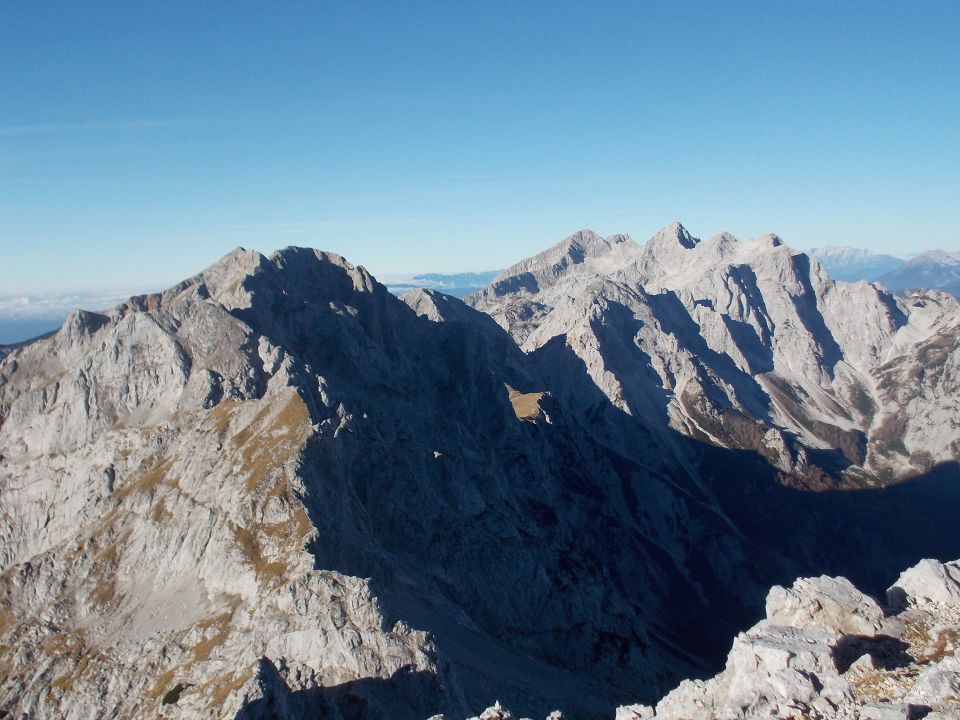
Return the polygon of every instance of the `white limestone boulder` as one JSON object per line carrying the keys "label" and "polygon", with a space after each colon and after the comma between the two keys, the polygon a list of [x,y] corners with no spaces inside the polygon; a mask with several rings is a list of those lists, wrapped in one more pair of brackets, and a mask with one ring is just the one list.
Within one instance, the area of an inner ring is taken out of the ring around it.
{"label": "white limestone boulder", "polygon": [[884,613],[876,601],[860,592],[848,579],[823,576],[817,578],[803,578],[796,580],[790,589],[775,585],[769,592],[766,602],[767,619],[774,624],[797,628],[813,627],[839,633],[872,636],[880,628],[884,618]]}
{"label": "white limestone boulder", "polygon": [[887,600],[891,606],[901,608],[910,605],[922,605],[933,603],[944,605],[960,606],[960,564],[955,561],[944,564],[932,559],[924,559],[915,566],[903,572],[895,583],[887,591]]}

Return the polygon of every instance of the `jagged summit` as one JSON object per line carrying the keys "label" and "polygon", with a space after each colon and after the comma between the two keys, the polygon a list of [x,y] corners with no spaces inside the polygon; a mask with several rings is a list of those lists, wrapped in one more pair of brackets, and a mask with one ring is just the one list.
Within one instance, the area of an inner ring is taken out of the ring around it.
{"label": "jagged summit", "polygon": [[663,248],[671,248],[677,245],[685,249],[693,249],[696,245],[700,243],[700,240],[691,236],[684,226],[679,221],[674,221],[666,226],[657,233],[648,241],[647,246],[658,249]]}
{"label": "jagged summit", "polygon": [[[654,235],[632,258],[608,271],[558,276],[552,284],[523,286],[522,293],[505,281],[494,291],[480,292],[466,300],[494,317],[530,353],[546,346],[555,338],[565,337],[610,399],[654,428],[665,421],[669,427],[727,446],[751,447],[778,455],[783,470],[811,472],[810,481],[818,483],[843,467],[850,482],[859,483],[862,470],[883,476],[923,470],[901,439],[910,436],[913,420],[899,421],[889,382],[878,377],[895,367],[889,363],[913,343],[954,337],[960,314],[949,302],[942,310],[938,299],[907,305],[875,285],[834,282],[817,262],[771,233],[745,242],[724,233],[704,243],[694,238],[677,222]],[[944,398],[939,408],[917,406],[918,414],[951,417],[960,411],[954,401]],[[941,438],[950,449],[934,457],[943,462],[958,456],[952,439]],[[917,422],[916,431],[926,438],[936,424],[932,417]],[[762,428],[761,437],[744,437],[746,419]],[[642,379],[626,368],[648,366],[656,372]],[[650,399],[665,394],[666,412]],[[594,310],[598,297],[614,310]],[[916,437],[914,447],[927,449],[928,440]],[[839,452],[835,461],[822,453]]]}
{"label": "jagged summit", "polygon": [[721,248],[726,248],[735,247],[739,241],[738,238],[728,231],[722,231],[712,237],[707,241]]}
{"label": "jagged summit", "polygon": [[534,293],[568,275],[587,275],[599,272],[607,272],[629,262],[640,250],[628,235],[613,235],[605,239],[591,230],[581,230],[542,252],[504,269],[489,286],[479,292],[495,296],[511,293],[518,290]]}

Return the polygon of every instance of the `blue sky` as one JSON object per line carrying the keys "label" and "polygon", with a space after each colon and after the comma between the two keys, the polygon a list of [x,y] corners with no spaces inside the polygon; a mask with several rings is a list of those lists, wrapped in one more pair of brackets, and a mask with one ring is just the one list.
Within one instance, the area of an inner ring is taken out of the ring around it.
{"label": "blue sky", "polygon": [[533,253],[586,226],[607,234],[626,231],[641,241],[675,218],[703,237],[725,229],[743,237],[773,231],[798,248],[844,243],[899,254],[960,245],[960,3],[584,3],[564,2],[454,3],[204,3],[171,1],[160,3],[13,2],[0,7],[0,294],[128,287],[155,289],[194,273],[237,245],[268,251],[294,243],[337,251],[378,274],[498,268]]}

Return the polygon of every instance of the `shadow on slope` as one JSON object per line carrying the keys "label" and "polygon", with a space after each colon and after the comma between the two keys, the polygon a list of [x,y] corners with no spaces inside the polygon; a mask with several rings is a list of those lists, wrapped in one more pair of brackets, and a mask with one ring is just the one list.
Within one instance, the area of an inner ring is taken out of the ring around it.
{"label": "shadow on slope", "polygon": [[[468,703],[482,708],[498,696],[524,714],[543,714],[569,699],[566,711],[608,718],[618,703],[655,700],[684,676],[713,674],[720,668],[734,633],[758,620],[769,584],[788,584],[799,575],[840,574],[877,593],[922,556],[960,557],[960,536],[951,531],[950,511],[960,498],[955,464],[895,488],[847,493],[810,493],[782,487],[775,469],[754,452],[727,450],[699,443],[668,428],[663,393],[652,397],[658,416],[640,421],[610,403],[590,378],[581,360],[557,341],[540,357],[525,356],[489,318],[464,307],[457,322],[433,323],[419,317],[379,285],[363,291],[338,276],[342,269],[297,284],[312,290],[300,296],[266,285],[257,290],[265,304],[242,312],[244,319],[270,334],[315,375],[301,387],[321,429],[304,453],[305,505],[318,534],[312,548],[318,567],[373,579],[389,624],[396,618],[433,633],[441,653],[456,669]],[[528,423],[515,418],[504,385],[551,393],[550,421]],[[358,689],[389,687],[385,708],[405,708],[419,686],[404,679],[357,681],[343,697],[380,697]],[[734,378],[749,395],[753,379],[742,374]],[[303,696],[330,700],[330,687]],[[316,374],[323,376],[327,391],[317,390]]]}
{"label": "shadow on slope", "polygon": [[960,536],[953,531],[960,502],[960,463],[945,462],[910,480],[886,488],[813,492],[786,487],[776,480],[776,472],[758,455],[701,445],[703,474],[725,513],[750,543],[761,583],[789,584],[799,575],[843,575],[865,591],[880,598],[902,569],[927,556],[946,561],[960,556]]}
{"label": "shadow on slope", "polygon": [[336,685],[296,691],[288,688],[276,666],[265,657],[259,661],[257,676],[262,697],[246,702],[233,720],[303,720],[310,718],[329,720],[421,720],[434,714],[449,703],[445,701],[445,691],[433,673],[404,668],[388,678],[365,678]]}

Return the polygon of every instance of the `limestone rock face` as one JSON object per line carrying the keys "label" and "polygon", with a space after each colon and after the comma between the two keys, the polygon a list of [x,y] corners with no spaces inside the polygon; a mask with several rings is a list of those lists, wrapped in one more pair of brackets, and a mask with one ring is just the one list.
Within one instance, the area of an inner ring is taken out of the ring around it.
{"label": "limestone rock face", "polygon": [[955,607],[960,605],[960,564],[953,562],[943,564],[931,559],[924,559],[920,563],[904,572],[887,592],[888,602],[894,607],[921,606],[933,603]]}
{"label": "limestone rock face", "polygon": [[[960,555],[960,538],[940,530],[956,505],[959,485],[931,477],[878,492],[808,493],[809,487],[865,486],[885,467],[893,474],[953,456],[944,438],[955,398],[949,329],[957,311],[948,299],[924,296],[908,309],[872,285],[838,286],[772,237],[741,245],[728,235],[699,243],[677,224],[641,248],[624,236],[604,239],[585,231],[506,272],[471,302],[492,314],[429,290],[396,299],[366,271],[331,253],[291,247],[268,257],[241,248],[164,293],[135,297],[107,312],[76,311],[54,335],[10,350],[0,358],[0,715],[19,718],[386,718],[467,717],[498,697],[520,717],[543,717],[559,706],[572,717],[610,716],[623,702],[653,701],[683,678],[717,671],[735,631],[757,620],[768,586],[826,572],[882,584],[917,557]],[[809,707],[846,697],[843,683],[812,683],[841,637],[869,637],[877,607],[842,582],[821,580],[777,592],[769,631],[743,633],[726,671],[737,689],[720,701],[703,682],[685,687],[705,708],[757,702],[746,679],[767,666],[763,697],[789,685]],[[859,378],[880,415],[913,407],[874,466],[868,429],[840,391]],[[928,658],[953,645],[948,631],[924,645]],[[913,528],[909,536],[891,532],[895,519]],[[860,460],[833,466],[838,452]],[[865,322],[849,320],[856,303]],[[866,378],[892,378],[886,389]],[[906,612],[930,612],[915,601]]]}
{"label": "limestone rock face", "polygon": [[[671,430],[710,444],[760,453],[785,473],[784,480],[816,489],[870,486],[926,472],[945,463],[956,465],[958,456],[960,306],[954,297],[936,290],[899,299],[875,284],[834,282],[815,260],[791,249],[774,234],[743,242],[726,233],[702,242],[674,222],[641,246],[622,236],[603,239],[585,230],[543,253],[508,268],[489,287],[466,299],[471,305],[493,316],[526,351],[554,360],[553,345],[560,342],[612,404],[667,439]],[[572,370],[558,366],[557,376]]]}
{"label": "limestone rock face", "polygon": [[777,586],[771,589],[766,601],[766,617],[772,624],[796,628],[816,627],[831,632],[871,635],[881,627],[884,616],[883,611],[876,602],[859,591],[847,579],[822,576],[816,580],[798,579],[790,589]]}
{"label": "limestone rock face", "polygon": [[[310,478],[303,468],[304,454],[327,432],[318,394],[305,394],[298,386],[307,370],[301,361],[239,317],[269,285],[256,283],[257,273],[271,273],[284,259],[237,251],[197,277],[160,295],[138,297],[104,315],[76,311],[54,336],[13,351],[0,367],[0,539],[0,632],[3,636],[0,701],[12,717],[232,717],[268,691],[277,708],[293,706],[295,695],[372,678],[386,680],[406,671],[429,677],[413,692],[435,703],[444,674],[428,635],[386,620],[367,580],[320,568],[308,547],[318,536],[306,499]],[[339,286],[364,286],[370,279],[340,261]],[[341,423],[348,414],[332,407],[332,418]],[[374,706],[377,691],[360,695]]]}
{"label": "limestone rock face", "polygon": [[[439,711],[463,713],[497,691],[513,706],[544,715],[558,704],[575,711],[607,706],[640,687],[660,688],[707,663],[707,656],[677,649],[701,641],[697,622],[722,586],[715,576],[694,581],[693,559],[708,553],[725,575],[748,575],[747,559],[712,502],[687,496],[688,478],[663,476],[660,461],[626,460],[591,438],[565,411],[538,367],[494,321],[452,298],[424,292],[398,301],[363,270],[334,255],[291,247],[269,258],[239,249],[203,272],[160,294],[136,297],[106,313],[75,312],[55,335],[14,350],[0,362],[0,638],[0,709],[16,717],[302,717],[320,707],[331,716],[422,718]],[[649,484],[653,499],[638,517],[642,487]],[[746,612],[747,593],[730,610]]]}

